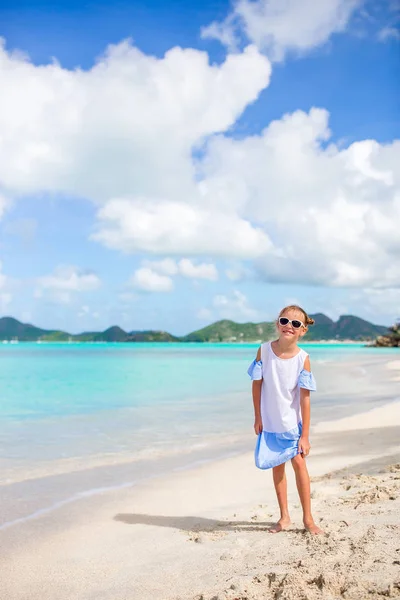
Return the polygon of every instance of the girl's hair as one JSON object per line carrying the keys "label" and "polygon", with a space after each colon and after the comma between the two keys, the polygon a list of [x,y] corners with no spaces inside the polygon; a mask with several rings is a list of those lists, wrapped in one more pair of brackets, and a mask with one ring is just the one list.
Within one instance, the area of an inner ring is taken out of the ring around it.
{"label": "girl's hair", "polygon": [[280,312],[278,318],[279,318],[287,311],[291,310],[295,310],[301,312],[304,316],[304,323],[306,327],[315,323],[314,319],[309,316],[304,309],[297,305],[291,305],[284,307]]}

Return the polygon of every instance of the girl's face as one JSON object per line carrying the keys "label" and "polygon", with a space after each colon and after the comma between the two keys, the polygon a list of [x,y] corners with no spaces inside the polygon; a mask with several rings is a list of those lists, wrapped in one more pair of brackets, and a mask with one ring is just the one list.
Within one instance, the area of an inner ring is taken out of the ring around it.
{"label": "girl's face", "polygon": [[304,336],[307,331],[307,328],[302,326],[298,328],[293,327],[291,321],[296,320],[300,321],[305,325],[305,318],[302,312],[295,310],[286,310],[280,317],[280,318],[284,317],[290,320],[286,325],[281,325],[278,318],[276,325],[277,329],[280,339],[291,340],[296,342]]}

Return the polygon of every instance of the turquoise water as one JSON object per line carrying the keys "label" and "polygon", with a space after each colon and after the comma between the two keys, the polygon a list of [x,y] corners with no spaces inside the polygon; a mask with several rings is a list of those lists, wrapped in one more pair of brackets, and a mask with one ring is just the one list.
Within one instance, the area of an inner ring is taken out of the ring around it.
{"label": "turquoise water", "polygon": [[[186,402],[191,398],[204,398],[248,390],[249,382],[246,370],[255,353],[257,345],[250,344],[51,344],[0,344],[0,386],[1,392],[0,415],[3,419],[28,420],[59,416],[91,414],[100,411],[165,405]],[[309,344],[304,346],[314,360],[344,360],[348,355],[394,353],[396,349],[368,349],[360,345],[337,345]]]}

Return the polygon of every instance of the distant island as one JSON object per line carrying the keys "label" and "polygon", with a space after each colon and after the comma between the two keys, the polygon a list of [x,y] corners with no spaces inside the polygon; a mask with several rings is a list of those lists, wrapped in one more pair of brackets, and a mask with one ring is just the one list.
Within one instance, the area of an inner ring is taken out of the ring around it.
{"label": "distant island", "polygon": [[[0,322],[0,341],[7,342],[113,342],[129,343],[140,342],[202,342],[243,343],[267,341],[274,338],[276,334],[274,322],[248,323],[239,323],[229,320],[220,320],[210,325],[181,337],[175,336],[165,331],[149,330],[128,332],[117,326],[113,326],[101,332],[85,332],[75,335],[59,330],[45,330],[30,324],[25,324],[12,317],[1,317]],[[343,315],[335,322],[321,312],[310,316],[315,320],[315,324],[310,328],[304,341],[326,341],[330,340],[341,341],[373,341],[379,336],[386,336],[390,334],[390,328],[374,324],[353,315]]]}

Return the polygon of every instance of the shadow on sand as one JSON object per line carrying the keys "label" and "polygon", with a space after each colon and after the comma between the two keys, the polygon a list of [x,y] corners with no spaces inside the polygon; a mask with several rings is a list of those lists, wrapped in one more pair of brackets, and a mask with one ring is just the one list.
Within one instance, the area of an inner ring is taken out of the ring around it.
{"label": "shadow on sand", "polygon": [[[114,520],[131,525],[144,525],[173,528],[190,532],[241,531],[250,531],[248,532],[267,530],[277,522],[273,521],[259,521],[255,519],[254,521],[222,521],[192,516],[167,516],[140,514],[129,514],[122,513],[115,515]],[[296,531],[294,528],[289,531]]]}

